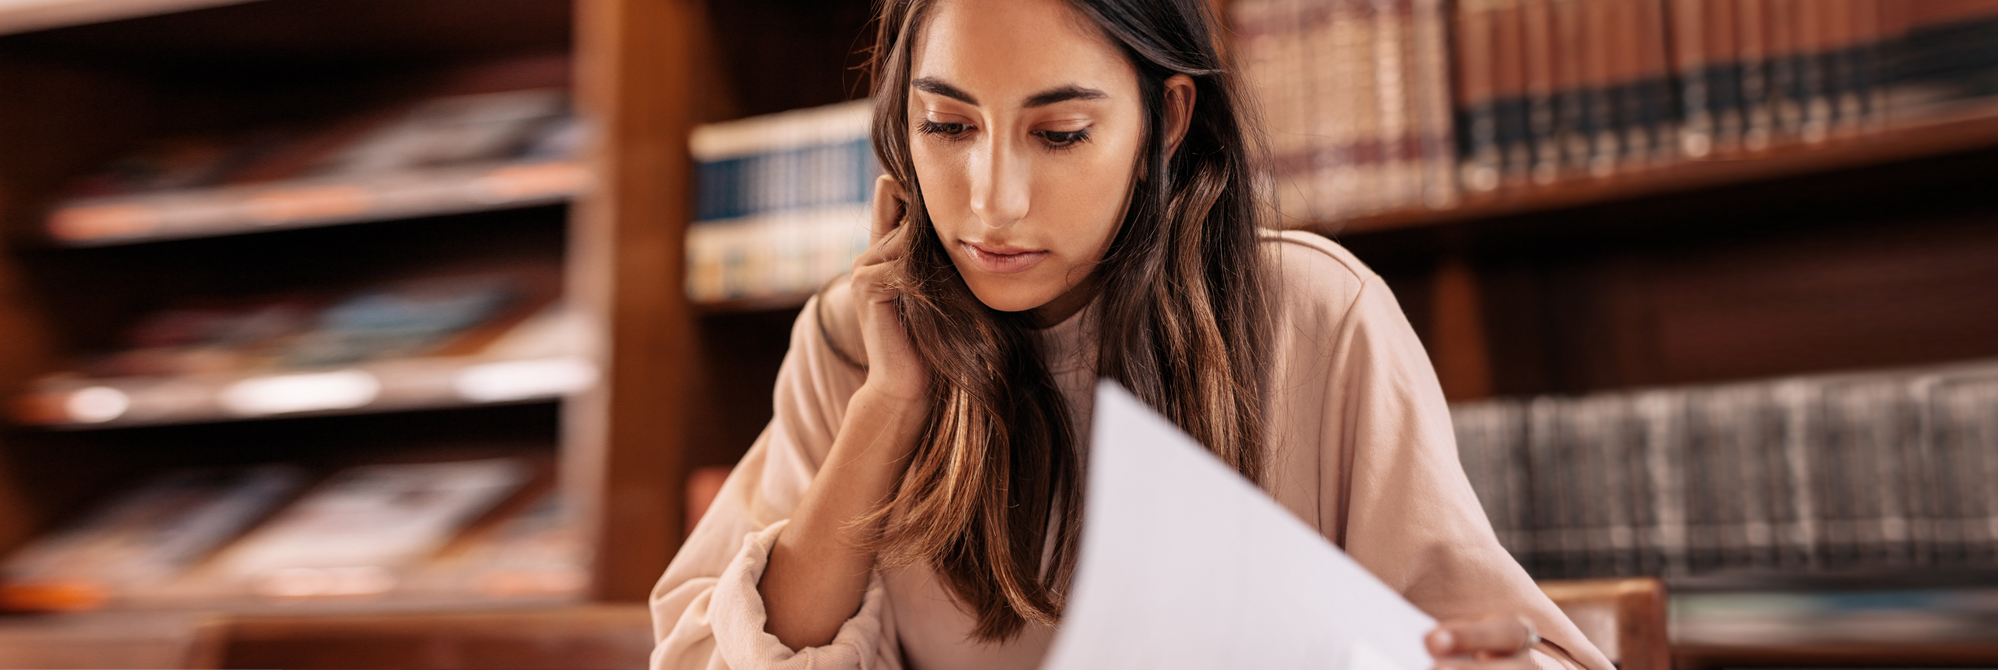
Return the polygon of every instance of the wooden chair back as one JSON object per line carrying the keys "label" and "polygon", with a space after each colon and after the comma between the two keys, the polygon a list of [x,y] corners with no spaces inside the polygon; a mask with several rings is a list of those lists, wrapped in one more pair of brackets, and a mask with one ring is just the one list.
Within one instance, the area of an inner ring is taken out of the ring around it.
{"label": "wooden chair back", "polygon": [[1584,635],[1623,670],[1670,670],[1671,662],[1667,629],[1667,599],[1664,584],[1654,577],[1592,580],[1553,580],[1538,582],[1541,589],[1581,630]]}

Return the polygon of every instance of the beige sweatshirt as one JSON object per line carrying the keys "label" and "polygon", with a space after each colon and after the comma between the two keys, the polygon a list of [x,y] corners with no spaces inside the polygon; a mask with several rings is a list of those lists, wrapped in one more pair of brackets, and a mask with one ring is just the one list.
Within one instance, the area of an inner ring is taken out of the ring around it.
{"label": "beige sweatshirt", "polygon": [[[1611,665],[1550,602],[1498,543],[1458,462],[1448,410],[1424,350],[1383,281],[1343,248],[1317,235],[1288,231],[1265,236],[1279,278],[1268,468],[1264,486],[1273,498],[1427,613],[1440,620],[1516,612],[1532,618],[1545,641],[1533,654],[1542,667],[1611,670]],[[757,587],[772,545],[831,447],[849,400],[864,380],[864,371],[842,361],[825,339],[828,332],[843,352],[862,351],[850,296],[840,287],[806,306],[797,322],[774,392],[774,417],[734,471],[650,596],[657,641],[651,664],[654,669],[875,668],[1031,670],[1040,664],[1054,630],[1030,623],[1021,635],[1003,644],[980,644],[968,637],[976,620],[963,612],[927,566],[875,573],[859,610],[826,646],[793,651],[765,632],[765,612]],[[1086,438],[1093,395],[1091,308],[1044,332],[1050,368]],[[816,320],[823,307],[829,328],[824,334]]]}

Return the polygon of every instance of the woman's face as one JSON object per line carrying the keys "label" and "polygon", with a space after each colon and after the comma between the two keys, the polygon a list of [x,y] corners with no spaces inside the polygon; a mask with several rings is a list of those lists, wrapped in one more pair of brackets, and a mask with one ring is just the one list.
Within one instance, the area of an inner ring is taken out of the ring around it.
{"label": "woman's face", "polygon": [[1008,312],[1043,308],[1062,317],[1086,303],[1091,289],[1085,282],[1104,255],[1126,207],[1145,127],[1136,72],[1119,50],[1061,0],[941,0],[914,46],[909,95],[910,150],[925,205],[938,237],[973,293],[988,307]]}

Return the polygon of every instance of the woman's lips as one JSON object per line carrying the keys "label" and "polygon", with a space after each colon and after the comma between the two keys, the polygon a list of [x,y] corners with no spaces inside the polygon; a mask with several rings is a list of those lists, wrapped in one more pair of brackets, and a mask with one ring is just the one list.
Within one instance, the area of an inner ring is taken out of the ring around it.
{"label": "woman's lips", "polygon": [[976,267],[983,271],[994,274],[1013,274],[1025,271],[1035,266],[1047,256],[1049,252],[1042,250],[1028,250],[1010,247],[987,247],[969,242],[960,242],[967,256]]}

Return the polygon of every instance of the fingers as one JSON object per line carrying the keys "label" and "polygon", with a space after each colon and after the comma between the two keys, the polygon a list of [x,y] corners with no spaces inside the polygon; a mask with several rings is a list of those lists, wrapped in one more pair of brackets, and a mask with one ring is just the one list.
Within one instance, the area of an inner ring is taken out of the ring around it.
{"label": "fingers", "polygon": [[1428,635],[1425,641],[1432,655],[1437,658],[1477,655],[1486,656],[1506,656],[1522,654],[1540,640],[1531,622],[1522,617],[1501,615],[1474,621],[1458,621],[1442,623]]}
{"label": "fingers", "polygon": [[905,194],[899,183],[891,176],[883,175],[877,178],[872,203],[870,226],[870,247],[893,231],[899,228],[906,205]]}
{"label": "fingers", "polygon": [[896,228],[884,235],[873,240],[868,249],[855,259],[853,267],[856,272],[868,267],[898,260],[907,253],[912,235],[903,228]]}
{"label": "fingers", "polygon": [[1498,657],[1482,660],[1474,656],[1457,656],[1440,658],[1434,670],[1537,670],[1537,665],[1529,655],[1518,654],[1509,656]]}

